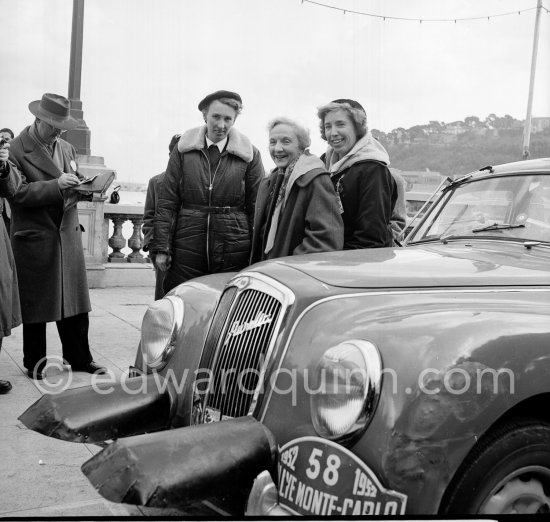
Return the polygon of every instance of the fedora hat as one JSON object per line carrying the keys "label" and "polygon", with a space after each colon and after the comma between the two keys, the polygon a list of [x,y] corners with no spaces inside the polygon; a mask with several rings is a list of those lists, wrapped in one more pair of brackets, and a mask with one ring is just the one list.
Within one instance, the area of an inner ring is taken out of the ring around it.
{"label": "fedora hat", "polygon": [[45,93],[40,100],[33,101],[29,105],[29,109],[32,114],[41,120],[51,125],[56,128],[64,130],[71,130],[78,126],[78,121],[73,118],[70,114],[70,101],[66,98],[57,94]]}

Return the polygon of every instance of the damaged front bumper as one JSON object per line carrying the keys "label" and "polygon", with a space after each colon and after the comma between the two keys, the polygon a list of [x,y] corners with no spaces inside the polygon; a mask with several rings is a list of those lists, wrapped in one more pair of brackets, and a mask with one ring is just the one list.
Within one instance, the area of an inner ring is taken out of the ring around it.
{"label": "damaged front bumper", "polygon": [[159,385],[160,380],[157,374],[151,374],[125,380],[119,383],[102,384],[70,389],[58,394],[46,394],[27,409],[18,419],[27,427],[46,436],[72,442],[99,443],[109,440],[167,429],[175,408],[176,397],[169,385]]}
{"label": "damaged front bumper", "polygon": [[118,439],[82,465],[82,470],[92,484],[103,497],[113,502],[126,503],[150,507],[178,507],[209,499],[227,502],[234,498],[245,499],[252,486],[253,479],[262,471],[272,469],[275,463],[277,451],[275,440],[270,431],[250,416],[221,422],[168,430],[163,432]]}

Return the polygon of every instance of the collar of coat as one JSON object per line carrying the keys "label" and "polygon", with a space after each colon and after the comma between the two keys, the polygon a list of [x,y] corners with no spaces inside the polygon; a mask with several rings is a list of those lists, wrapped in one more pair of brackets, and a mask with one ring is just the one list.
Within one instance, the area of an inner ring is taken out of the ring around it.
{"label": "collar of coat", "polygon": [[325,163],[332,176],[350,167],[356,163],[367,160],[377,161],[389,166],[389,156],[382,144],[372,137],[371,133],[367,132],[365,136],[356,142],[352,149],[342,158],[337,161],[333,150],[330,146],[326,152]]}
{"label": "collar of coat", "polygon": [[[252,144],[248,138],[232,127],[229,131],[228,136],[228,141],[226,151],[231,154],[235,155],[242,159],[247,163],[252,161],[254,152]],[[205,138],[207,127],[203,126],[188,130],[182,134],[178,143],[178,152],[185,153],[194,150],[203,150],[205,146]]]}
{"label": "collar of coat", "polygon": [[[295,164],[285,188],[285,192],[283,202],[283,208],[286,203],[292,187],[295,184],[301,187],[303,187],[310,183],[315,177],[326,172],[323,162],[316,156],[311,154],[309,151],[305,151],[300,156]],[[272,172],[272,177],[274,180],[278,169],[274,169]]]}
{"label": "collar of coat", "polygon": [[[32,164],[39,170],[55,178],[59,178],[62,173],[57,167],[51,158],[46,153],[30,134],[30,125],[22,131],[16,139],[20,139],[22,149],[27,156],[28,161]],[[58,140],[58,145],[62,153],[63,159],[65,166],[70,165],[71,158],[68,154],[68,150],[69,144],[60,138]]]}

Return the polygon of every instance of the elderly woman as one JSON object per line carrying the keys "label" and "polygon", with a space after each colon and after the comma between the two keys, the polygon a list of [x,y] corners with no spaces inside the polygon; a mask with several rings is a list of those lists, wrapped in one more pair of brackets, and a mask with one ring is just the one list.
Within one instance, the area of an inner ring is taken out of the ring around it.
{"label": "elderly woman", "polygon": [[[388,168],[389,160],[388,154],[381,144],[373,138],[367,128],[366,114],[362,106],[354,100],[337,100],[317,109],[320,122],[321,137],[328,143],[328,149],[324,157],[325,164],[340,199],[343,210],[344,232],[344,249],[354,249],[391,246],[395,243],[391,220],[398,200],[398,185]],[[400,218],[404,227],[404,215]],[[402,200],[404,213],[404,198]]]}
{"label": "elderly woman", "polygon": [[264,175],[260,154],[247,137],[237,131],[233,126],[242,108],[242,98],[236,93],[228,91],[218,91],[205,97],[198,105],[206,125],[186,131],[171,154],[161,188],[154,222],[153,241],[150,249],[156,256],[156,265],[159,270],[166,271],[164,286],[165,293],[182,282],[198,276],[220,272],[237,271],[247,266],[249,260],[255,203],[259,184]]}
{"label": "elderly woman", "polygon": [[310,144],[309,132],[291,119],[280,117],[268,123],[269,139],[269,150],[276,167],[262,183],[258,192],[255,214],[251,262],[286,256],[340,250],[343,245],[343,225],[336,195],[329,176],[321,160],[306,150]]}

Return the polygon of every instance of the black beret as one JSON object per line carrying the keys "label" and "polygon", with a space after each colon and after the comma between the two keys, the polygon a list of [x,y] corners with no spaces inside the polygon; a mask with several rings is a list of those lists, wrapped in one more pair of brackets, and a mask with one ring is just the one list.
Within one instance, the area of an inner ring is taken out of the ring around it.
{"label": "black beret", "polygon": [[199,102],[198,109],[201,111],[209,106],[211,102],[219,99],[226,98],[233,99],[242,104],[242,100],[239,94],[229,91],[224,90],[220,90],[206,96],[204,99]]}
{"label": "black beret", "polygon": [[350,105],[353,108],[360,110],[365,113],[367,112],[365,110],[360,103],[354,100],[350,99],[336,99],[338,100],[333,100],[332,103],[340,103],[338,104],[346,103]]}

